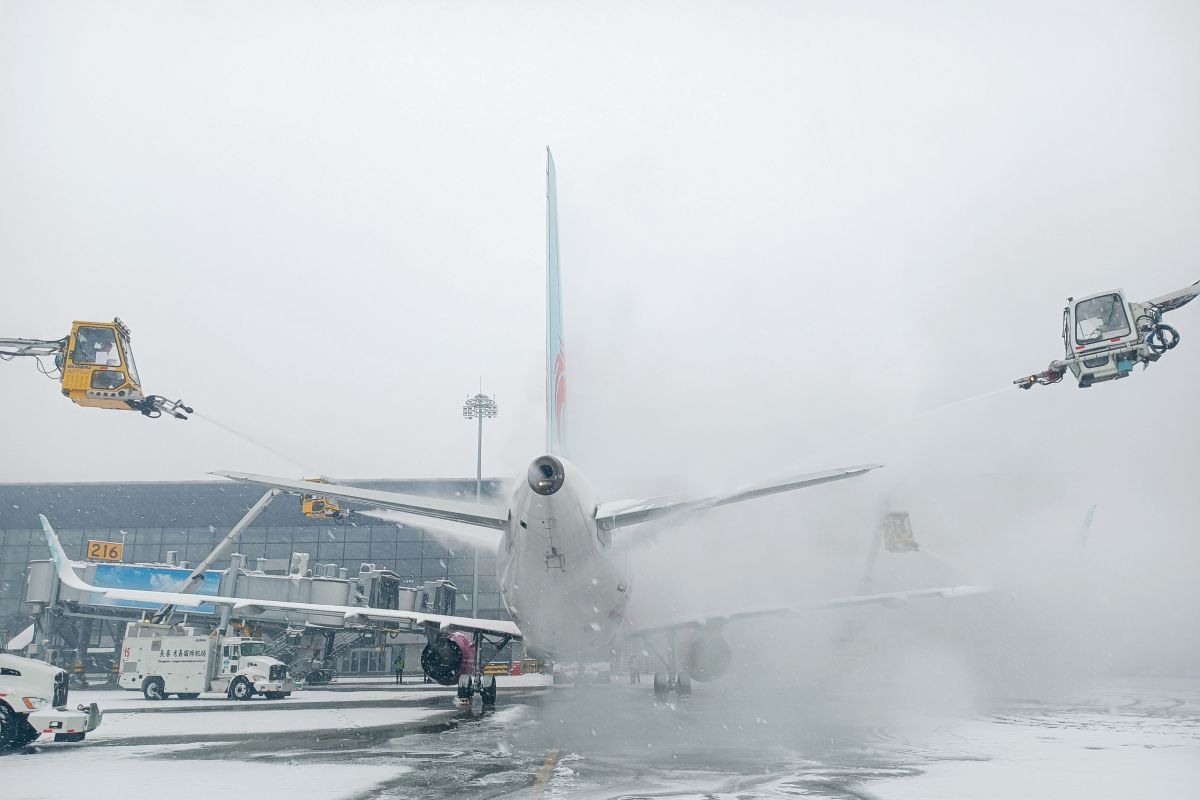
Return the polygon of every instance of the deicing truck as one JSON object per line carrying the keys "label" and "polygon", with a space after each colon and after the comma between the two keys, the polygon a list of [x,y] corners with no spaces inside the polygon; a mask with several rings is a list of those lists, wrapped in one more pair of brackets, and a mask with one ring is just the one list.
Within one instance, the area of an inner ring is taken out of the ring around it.
{"label": "deicing truck", "polygon": [[195,699],[201,692],[220,692],[232,699],[248,700],[258,693],[269,699],[280,699],[301,687],[291,678],[282,662],[266,654],[266,644],[259,638],[198,633],[195,628],[145,622],[131,622],[127,626],[121,654],[121,667],[118,682],[122,688],[141,691],[147,700],[161,700],[172,694],[182,699]]}
{"label": "deicing truck", "polygon": [[83,741],[85,734],[99,727],[102,717],[96,703],[71,709],[67,708],[68,692],[68,676],[64,670],[45,663],[0,652],[0,752],[19,749],[32,742],[45,733],[53,733],[56,741]]}

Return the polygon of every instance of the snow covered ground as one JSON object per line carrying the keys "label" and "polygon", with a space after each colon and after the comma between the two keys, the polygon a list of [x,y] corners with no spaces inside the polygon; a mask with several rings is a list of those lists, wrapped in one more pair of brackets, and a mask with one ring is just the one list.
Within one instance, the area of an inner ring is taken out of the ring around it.
{"label": "snow covered ground", "polygon": [[[454,689],[435,685],[411,683],[398,687],[378,682],[362,687],[348,685],[297,692],[285,700],[236,702],[211,694],[196,700],[146,701],[139,693],[116,690],[80,690],[71,693],[72,702],[98,702],[105,713],[102,725],[82,743],[55,743],[47,735],[24,752],[3,757],[0,767],[4,800],[37,800],[75,796],[101,800],[130,800],[168,796],[175,800],[210,800],[214,797],[296,798],[337,798],[361,796],[379,784],[393,782],[412,768],[403,764],[368,765],[325,756],[313,763],[303,763],[305,750],[353,750],[422,730],[439,730],[461,711],[453,704]],[[543,676],[500,678],[501,687],[511,690],[549,684]],[[281,762],[270,761],[281,753],[288,756]]]}
{"label": "snow covered ground", "polygon": [[212,800],[216,798],[342,798],[355,796],[383,782],[395,779],[405,768],[396,766],[364,767],[358,765],[290,764],[285,767],[265,768],[259,763],[232,760],[202,765],[157,758],[170,751],[167,745],[146,745],[134,747],[80,747],[39,749],[37,753],[6,756],[0,766],[5,786],[4,796],[13,800],[61,800],[65,798],[93,798],[97,800],[140,800],[144,798],[170,798],[174,800]]}
{"label": "snow covered ground", "polygon": [[[733,702],[714,687],[703,687],[686,703],[655,703],[647,684],[546,687],[546,679],[524,678],[503,682],[499,710],[489,715],[456,710],[449,690],[418,685],[395,689],[379,684],[300,693],[287,701],[145,701],[133,693],[103,693],[109,708],[102,727],[81,744],[44,743],[0,760],[5,800],[35,800],[79,796],[95,800],[125,800],[169,796],[174,800],[211,800],[212,796],[328,799],[505,797],[600,798],[636,797],[793,800],[797,797],[986,800],[1014,797],[1095,800],[1148,796],[1189,797],[1200,784],[1200,685],[1186,679],[1114,682],[1062,702],[1008,701],[986,709],[929,715],[913,709],[891,714],[862,693],[819,696],[799,716],[782,714],[756,693]],[[865,717],[843,714],[849,706],[870,711]]]}
{"label": "snow covered ground", "polygon": [[1167,695],[1160,694],[1162,687],[1113,688],[1074,705],[1019,704],[998,713],[957,720],[907,741],[894,741],[888,749],[910,755],[921,770],[913,775],[871,782],[867,787],[873,796],[888,800],[940,797],[986,800],[1026,797],[1082,798],[1189,797],[1200,794],[1200,686],[1171,686]]}

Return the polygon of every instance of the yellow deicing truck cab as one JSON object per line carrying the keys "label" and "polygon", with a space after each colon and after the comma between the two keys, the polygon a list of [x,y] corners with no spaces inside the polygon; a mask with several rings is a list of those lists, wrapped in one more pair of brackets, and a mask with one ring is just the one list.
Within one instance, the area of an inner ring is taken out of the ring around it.
{"label": "yellow deicing truck cab", "polygon": [[124,409],[144,399],[140,381],[132,355],[129,329],[117,318],[110,323],[73,321],[66,351],[60,356],[62,373],[62,393],[80,406],[116,409]]}

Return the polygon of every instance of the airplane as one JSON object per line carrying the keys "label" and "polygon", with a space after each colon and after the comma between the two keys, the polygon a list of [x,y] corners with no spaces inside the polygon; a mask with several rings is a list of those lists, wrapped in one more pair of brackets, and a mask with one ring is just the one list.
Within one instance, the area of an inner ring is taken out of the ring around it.
{"label": "airplane", "polygon": [[[680,517],[739,502],[862,476],[880,465],[863,464],[764,482],[707,497],[666,497],[600,502],[584,473],[567,458],[567,382],[561,308],[555,164],[547,148],[546,448],[517,480],[507,504],[461,502],[329,483],[320,486],[323,495],[417,518],[464,524],[489,532],[495,549],[501,599],[513,622],[360,607],[334,606],[102,588],[85,584],[75,575],[46,518],[41,519],[61,580],[79,590],[102,594],[110,598],[194,606],[202,602],[231,606],[233,614],[248,614],[268,608],[342,615],[348,624],[405,618],[423,627],[427,638],[420,662],[426,674],[441,685],[457,685],[459,702],[469,703],[477,693],[485,707],[496,704],[495,676],[483,674],[487,661],[510,641],[522,638],[528,651],[551,658],[570,660],[607,660],[617,645],[632,638],[665,642],[665,652],[655,651],[663,668],[654,673],[655,696],[691,694],[691,680],[710,681],[727,671],[733,655],[721,631],[726,623],[742,619],[807,610],[871,604],[896,605],[927,597],[956,598],[990,591],[985,586],[961,586],[835,598],[817,603],[754,609],[718,616],[695,617],[644,629],[626,615],[634,577],[628,549],[613,546],[616,532],[672,517]],[[223,477],[297,494],[313,491],[309,481],[235,472],[214,472]]]}

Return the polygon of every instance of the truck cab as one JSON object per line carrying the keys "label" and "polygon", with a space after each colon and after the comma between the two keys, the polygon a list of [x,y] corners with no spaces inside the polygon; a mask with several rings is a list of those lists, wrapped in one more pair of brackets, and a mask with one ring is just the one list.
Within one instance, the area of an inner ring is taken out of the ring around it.
{"label": "truck cab", "polygon": [[228,636],[221,638],[218,668],[212,682],[213,691],[224,691],[236,699],[249,699],[244,693],[252,689],[252,693],[262,693],[270,700],[288,696],[291,692],[299,688],[299,684],[291,679],[283,663],[267,654],[267,646],[263,640],[249,637]]}
{"label": "truck cab", "polygon": [[86,735],[100,725],[102,714],[95,703],[73,709],[68,708],[69,691],[67,673],[63,670],[45,663],[0,652],[0,752],[18,749],[31,743],[43,734],[53,733],[56,741],[82,741]]}
{"label": "truck cab", "polygon": [[1146,360],[1150,353],[1142,340],[1153,319],[1139,315],[1140,310],[1127,301],[1123,290],[1114,289],[1077,300],[1071,298],[1063,313],[1063,335],[1066,364],[1083,388],[1096,383],[1127,377],[1139,361]]}

